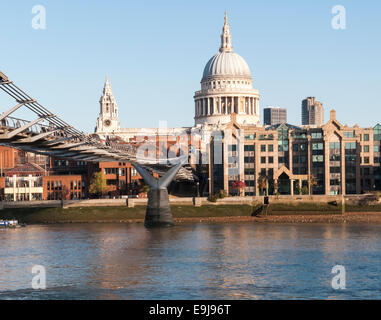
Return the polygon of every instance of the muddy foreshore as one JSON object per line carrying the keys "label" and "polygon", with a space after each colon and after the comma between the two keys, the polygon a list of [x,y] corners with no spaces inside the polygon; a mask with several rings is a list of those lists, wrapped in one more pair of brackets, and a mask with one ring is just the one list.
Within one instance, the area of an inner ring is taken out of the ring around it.
{"label": "muddy foreshore", "polygon": [[[239,222],[262,223],[356,223],[381,224],[381,208],[369,206],[353,207],[349,207],[345,214],[342,214],[340,208],[325,207],[321,205],[315,205],[306,204],[297,206],[284,205],[272,206],[272,209],[264,212],[258,212],[257,208],[249,205],[230,205],[193,207],[189,206],[172,206],[171,208],[175,224],[188,223],[228,223]],[[5,209],[0,212],[0,219],[16,219],[21,223],[30,224],[95,223],[143,223],[147,209],[143,206],[132,208],[120,207],[90,207],[66,208],[35,208]]]}
{"label": "muddy foreshore", "polygon": [[[362,212],[358,213],[355,212],[351,213],[347,213],[343,215],[315,215],[278,215],[258,216],[254,217],[248,216],[203,217],[194,217],[174,218],[174,222],[177,224],[196,223],[237,223],[241,222],[260,223],[331,223],[370,224],[381,224],[381,213],[377,212]],[[40,222],[46,224],[79,223],[144,223],[144,219],[139,218],[139,219],[106,220],[92,220],[56,221],[52,221]]]}

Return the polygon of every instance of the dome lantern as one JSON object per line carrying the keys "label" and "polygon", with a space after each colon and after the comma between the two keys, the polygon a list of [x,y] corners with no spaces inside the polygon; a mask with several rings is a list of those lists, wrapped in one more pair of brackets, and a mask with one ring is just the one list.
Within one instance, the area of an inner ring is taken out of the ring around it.
{"label": "dome lantern", "polygon": [[233,49],[231,41],[230,27],[229,26],[227,23],[227,12],[225,9],[225,22],[223,27],[223,31],[221,35],[221,46],[219,51],[222,52],[233,52]]}

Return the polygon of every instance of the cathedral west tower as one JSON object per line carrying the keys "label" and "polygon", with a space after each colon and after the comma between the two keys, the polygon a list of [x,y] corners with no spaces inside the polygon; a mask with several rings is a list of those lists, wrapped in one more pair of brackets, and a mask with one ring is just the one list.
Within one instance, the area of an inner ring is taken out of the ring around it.
{"label": "cathedral west tower", "polygon": [[96,133],[111,133],[116,132],[120,130],[120,124],[118,118],[118,107],[116,101],[112,92],[110,84],[106,76],[106,81],[104,86],[103,93],[100,99],[100,113],[97,122],[95,130]]}

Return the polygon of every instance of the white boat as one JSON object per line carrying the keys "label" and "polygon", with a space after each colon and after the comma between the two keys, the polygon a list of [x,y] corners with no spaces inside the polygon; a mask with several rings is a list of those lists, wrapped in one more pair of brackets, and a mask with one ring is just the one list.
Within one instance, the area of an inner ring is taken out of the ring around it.
{"label": "white boat", "polygon": [[0,220],[0,227],[4,227],[13,228],[18,226],[19,225],[18,220]]}

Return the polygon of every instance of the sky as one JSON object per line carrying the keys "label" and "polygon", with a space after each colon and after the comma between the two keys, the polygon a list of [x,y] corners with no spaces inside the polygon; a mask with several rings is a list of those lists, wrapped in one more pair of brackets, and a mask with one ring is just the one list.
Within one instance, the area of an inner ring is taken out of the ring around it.
{"label": "sky", "polygon": [[[169,127],[190,126],[194,124],[194,92],[200,89],[200,82],[205,64],[219,49],[225,9],[227,10],[234,50],[245,59],[251,70],[253,86],[260,94],[260,116],[262,122],[264,106],[278,106],[287,108],[289,124],[301,124],[301,101],[308,96],[314,96],[324,104],[325,120],[329,120],[329,111],[334,108],[340,123],[370,127],[381,121],[381,101],[379,97],[381,90],[381,1],[331,0],[283,0],[189,1],[64,0],[0,0],[0,69],[22,89],[67,122],[86,132],[93,132],[99,112],[99,100],[107,74],[119,107],[119,118],[122,128],[159,127],[159,121],[167,121]],[[339,30],[332,29],[332,9],[337,4],[346,8],[346,28]],[[35,30],[32,26],[34,5],[42,5],[46,10],[46,29]],[[0,91],[0,112],[14,105],[3,99]]]}

